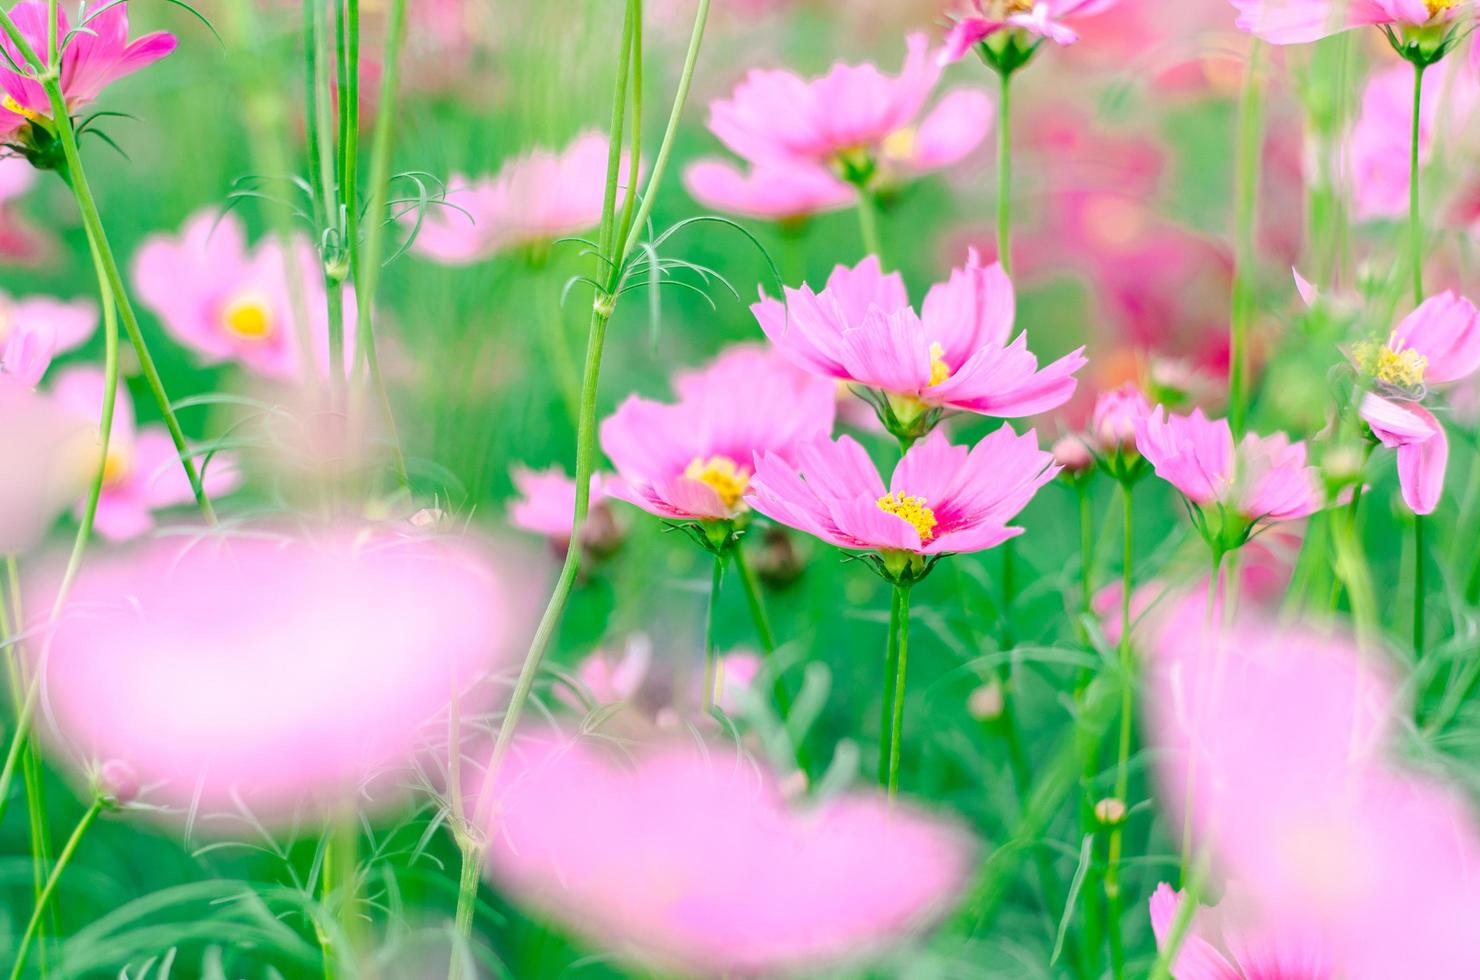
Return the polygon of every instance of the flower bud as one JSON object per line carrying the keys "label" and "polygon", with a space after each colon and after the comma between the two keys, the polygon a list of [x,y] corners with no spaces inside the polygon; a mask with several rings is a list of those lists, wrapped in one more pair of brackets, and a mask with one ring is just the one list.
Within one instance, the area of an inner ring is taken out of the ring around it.
{"label": "flower bud", "polygon": [[1090,432],[1100,447],[1107,451],[1134,450],[1136,437],[1135,428],[1136,422],[1143,419],[1151,413],[1151,407],[1145,396],[1135,385],[1127,384],[1117,389],[1100,394],[1093,409]]}
{"label": "flower bud", "polygon": [[1094,459],[1081,436],[1071,435],[1060,439],[1053,446],[1051,451],[1055,461],[1067,476],[1076,476],[1092,468],[1094,464]]}
{"label": "flower bud", "polygon": [[1126,819],[1127,809],[1124,801],[1114,797],[1106,797],[1095,804],[1094,813],[1100,824],[1106,827],[1113,827],[1118,825]]}
{"label": "flower bud", "polygon": [[977,721],[985,723],[995,721],[1002,715],[1005,704],[1004,694],[1001,683],[994,679],[972,691],[968,699],[968,711]]}
{"label": "flower bud", "polygon": [[140,788],[139,780],[137,774],[131,765],[119,759],[108,759],[100,768],[97,775],[97,792],[111,804],[118,807],[126,806],[137,798]]}

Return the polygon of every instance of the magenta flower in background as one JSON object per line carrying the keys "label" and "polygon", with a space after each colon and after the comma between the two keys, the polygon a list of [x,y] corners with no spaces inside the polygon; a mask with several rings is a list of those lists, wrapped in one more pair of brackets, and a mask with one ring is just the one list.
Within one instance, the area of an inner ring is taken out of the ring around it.
{"label": "magenta flower in background", "polygon": [[875,392],[873,401],[885,425],[899,437],[917,438],[934,425],[942,411],[955,410],[1006,418],[1035,415],[1063,405],[1075,391],[1074,373],[1086,363],[1081,348],[1039,370],[1037,358],[1028,350],[1026,331],[1012,338],[1016,308],[1013,285],[998,263],[986,267],[973,249],[965,266],[954,270],[947,281],[931,287],[919,315],[909,306],[902,278],[896,273],[882,274],[878,258],[870,256],[851,269],[839,265],[820,294],[805,286],[784,290],[785,302],[764,297],[751,308],[765,333],[778,350],[806,370]]}
{"label": "magenta flower in background", "polygon": [[[95,531],[114,542],[137,537],[155,528],[155,512],[191,502],[195,497],[173,442],[163,425],[136,426],[132,401],[125,386],[118,387],[102,487],[95,517]],[[96,426],[101,415],[106,383],[102,370],[92,366],[76,366],[60,373],[52,387],[54,397],[81,423]],[[230,453],[218,453],[207,463],[204,457],[197,457],[197,465],[203,468],[204,490],[213,497],[231,492],[242,480]],[[96,457],[86,463],[91,477]],[[80,516],[86,501],[78,501],[77,512]]]}
{"label": "magenta flower in background", "polygon": [[447,734],[444,714],[453,693],[464,692],[464,711],[479,710],[485,700],[466,692],[504,662],[514,608],[487,557],[469,542],[426,534],[399,535],[367,528],[343,528],[302,536],[256,535],[163,540],[84,566],[48,647],[43,688],[58,747],[83,761],[119,759],[134,768],[149,800],[211,815],[245,805],[261,819],[288,819],[302,803],[327,803],[355,792],[383,768],[400,766]]}
{"label": "magenta flower in background", "polygon": [[1428,399],[1431,385],[1446,385],[1466,380],[1480,371],[1480,313],[1471,301],[1448,291],[1430,298],[1401,321],[1384,345],[1369,341],[1357,344],[1350,353],[1357,366],[1372,386],[1361,402],[1360,414],[1383,445],[1396,451],[1401,491],[1406,504],[1415,514],[1432,514],[1442,496],[1448,458],[1448,440],[1442,423],[1421,403]]}
{"label": "magenta flower in background", "polygon": [[[77,30],[62,53],[61,86],[68,109],[74,111],[95,100],[106,86],[155,62],[175,50],[177,38],[164,32],[150,34],[129,42],[127,3],[103,4],[98,13],[85,18],[86,29]],[[0,100],[0,133],[12,133],[34,119],[51,117],[52,108],[41,84],[12,70],[0,71],[0,88],[5,93]],[[43,0],[25,0],[11,8],[10,16],[31,47],[44,59],[48,44],[47,3]],[[0,33],[0,43],[12,63],[25,68],[26,62],[10,38]],[[65,39],[73,27],[64,11],[57,7],[57,36]]]}
{"label": "magenta flower in background", "polygon": [[0,553],[23,556],[39,544],[60,513],[83,493],[94,472],[99,453],[96,415],[84,422],[71,408],[49,393],[38,392],[17,378],[0,371]]}
{"label": "magenta flower in background", "polygon": [[[559,238],[579,235],[600,224],[610,145],[606,136],[590,130],[579,135],[560,153],[540,148],[506,162],[496,176],[474,180],[455,173],[449,177],[444,206],[427,210],[411,250],[431,260],[451,266],[478,262],[510,249],[531,246],[545,246]],[[629,176],[625,157],[618,179],[623,188]],[[402,223],[410,227],[415,217],[405,214]]]}
{"label": "magenta flower in background", "polygon": [[776,778],[733,750],[685,742],[635,748],[632,758],[611,758],[600,741],[541,731],[520,738],[498,777],[489,870],[499,884],[620,954],[665,972],[702,975],[784,976],[866,958],[946,912],[969,872],[971,844],[957,828],[871,793],[839,795],[805,809],[788,807]]}
{"label": "magenta flower in background", "polygon": [[1007,524],[1058,471],[1051,454],[1040,450],[1035,431],[1019,436],[1005,424],[970,449],[950,445],[942,432],[936,431],[904,453],[887,488],[865,450],[853,438],[821,439],[800,448],[792,461],[772,453],[759,454],[747,501],[760,513],[844,549],[880,552],[888,572],[923,571],[922,557],[983,551],[1023,532]]}
{"label": "magenta flower in background", "polygon": [[942,64],[957,61],[978,44],[1000,32],[1017,30],[1031,36],[1032,40],[1045,39],[1060,45],[1073,44],[1079,36],[1067,23],[1072,20],[1101,13],[1113,7],[1120,0],[961,0],[951,19],[952,26],[940,56]]}
{"label": "magenta flower in background", "polygon": [[1230,0],[1239,13],[1237,24],[1239,28],[1274,44],[1306,43],[1360,26],[1377,26],[1408,30],[1448,26],[1473,3],[1469,0]]}
{"label": "magenta flower in background", "polygon": [[831,432],[836,408],[833,384],[800,371],[775,353],[746,344],[728,349],[703,370],[681,373],[673,379],[678,402],[660,403],[632,395],[600,427],[600,442],[618,475],[607,483],[607,493],[661,517],[680,520],[731,521],[747,511],[745,497],[758,455],[766,452],[791,460],[799,447]]}
{"label": "magenta flower in background", "polygon": [[[140,299],[159,319],[167,333],[209,365],[234,361],[255,373],[277,381],[294,381],[304,377],[297,313],[284,258],[296,262],[317,373],[328,373],[329,330],[321,262],[307,240],[295,239],[286,258],[281,243],[268,238],[249,249],[241,220],[231,213],[223,215],[213,209],[191,216],[178,236],[159,234],[146,239],[134,259],[132,277]],[[356,306],[352,289],[346,289],[343,329],[346,369],[354,365]]]}
{"label": "magenta flower in background", "polygon": [[0,370],[33,387],[39,383],[56,355],[72,351],[86,343],[96,330],[99,316],[97,306],[90,300],[65,301],[41,296],[11,299],[0,292]]}
{"label": "magenta flower in background", "polygon": [[1216,546],[1226,550],[1242,545],[1256,527],[1306,517],[1323,507],[1324,495],[1319,475],[1307,462],[1307,450],[1304,441],[1292,441],[1282,433],[1261,437],[1249,432],[1236,446],[1227,419],[1211,421],[1198,408],[1189,415],[1168,415],[1160,405],[1150,415],[1135,422],[1136,447],[1158,476],[1170,483],[1203,512],[1199,529]]}
{"label": "magenta flower in background", "polygon": [[683,182],[691,197],[704,206],[740,215],[785,223],[795,223],[816,214],[851,206],[856,200],[856,190],[821,166],[807,164],[755,165],[748,172],[737,165],[723,159],[707,158],[692,163],[684,172]]}

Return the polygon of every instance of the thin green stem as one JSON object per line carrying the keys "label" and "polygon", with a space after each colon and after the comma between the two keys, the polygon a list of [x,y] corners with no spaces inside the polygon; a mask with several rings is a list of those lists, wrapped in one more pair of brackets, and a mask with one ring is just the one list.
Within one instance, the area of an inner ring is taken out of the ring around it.
{"label": "thin green stem", "polygon": [[1012,153],[1011,72],[1001,71],[999,75],[1000,81],[1000,94],[997,118],[997,192],[996,213],[998,260],[1007,274],[1011,275],[1013,266],[1012,257],[1012,232],[1011,221],[1013,160]]}
{"label": "thin green stem", "polygon": [[899,785],[901,747],[905,708],[910,616],[909,605],[910,591],[908,586],[896,584],[895,591],[898,597],[899,616],[897,649],[898,653],[893,694],[893,705],[889,754],[888,795],[890,800],[897,798]]}
{"label": "thin green stem", "polygon": [[1257,38],[1251,41],[1243,86],[1239,103],[1235,187],[1235,265],[1230,323],[1230,423],[1236,438],[1246,430],[1249,409],[1250,335],[1254,310],[1255,243],[1254,236],[1263,136],[1261,73],[1263,43]]}
{"label": "thin green stem", "polygon": [[16,959],[10,974],[10,980],[17,980],[22,976],[28,957],[30,947],[39,929],[42,917],[63,873],[70,862],[80,841],[103,807],[102,799],[97,799],[92,803],[79,822],[63,848],[38,900],[17,948]]}
{"label": "thin green stem", "polygon": [[[314,188],[319,204],[322,255],[328,323],[328,373],[331,408],[338,411],[345,407],[344,395],[347,383],[344,360],[343,283],[348,270],[340,268],[339,250],[348,247],[344,229],[346,209],[340,195],[343,179],[340,169],[341,159],[334,146],[334,120],[331,116],[329,67],[324,56],[328,31],[323,3],[306,3],[305,65],[310,87],[307,111],[308,145],[311,160],[316,160],[310,172],[317,177]],[[335,2],[336,24],[342,17],[342,6]]]}
{"label": "thin green stem", "polygon": [[1421,661],[1425,652],[1425,615],[1426,609],[1425,566],[1427,561],[1425,535],[1426,520],[1424,515],[1415,514],[1413,529],[1414,557],[1414,579],[1412,637],[1415,658]]}
{"label": "thin green stem", "polygon": [[[733,551],[734,562],[746,595],[747,602],[758,640],[767,661],[776,674],[773,684],[773,695],[777,709],[784,724],[789,717],[791,710],[791,699],[783,679],[774,661],[774,654],[777,646],[765,607],[759,582],[744,553],[743,546],[737,544]],[[799,740],[797,748],[799,766],[806,770],[805,754]]]}
{"label": "thin green stem", "polygon": [[889,778],[889,756],[892,739],[894,691],[897,680],[898,662],[898,637],[900,613],[900,593],[895,588],[890,595],[890,608],[883,674],[883,689],[881,701],[880,728],[878,762],[878,781],[880,786],[887,786]]}
{"label": "thin green stem", "polygon": [[461,861],[458,895],[454,924],[454,932],[459,941],[453,944],[449,965],[449,980],[458,980],[464,976],[465,954],[466,943],[471,934],[472,923],[475,911],[484,853],[483,847],[465,840],[460,847]]}
{"label": "thin green stem", "polygon": [[632,230],[637,202],[637,193],[641,170],[643,106],[643,13],[641,0],[633,0],[632,15],[636,24],[632,36],[632,45],[630,79],[631,103],[630,143],[628,161],[626,194],[617,226],[615,241],[626,242]]}
{"label": "thin green stem", "polygon": [[721,550],[715,554],[713,564],[706,616],[704,648],[704,686],[702,708],[707,711],[717,702],[717,687],[720,681],[716,647],[717,614],[724,578],[725,552]]}
{"label": "thin green stem", "polygon": [[1410,148],[1409,230],[1413,283],[1413,294],[1415,306],[1423,302],[1424,295],[1423,276],[1424,254],[1424,238],[1420,207],[1420,139],[1423,81],[1426,67],[1420,63],[1415,63]]}
{"label": "thin green stem", "polygon": [[859,220],[861,240],[864,248],[865,255],[878,257],[881,266],[885,264],[880,237],[878,207],[877,200],[873,192],[864,186],[858,186],[857,191],[857,203],[856,208]]}
{"label": "thin green stem", "polygon": [[[1134,545],[1133,528],[1133,497],[1131,484],[1123,482],[1120,488],[1123,504],[1124,538],[1122,561],[1121,623],[1117,657],[1121,684],[1120,722],[1114,798],[1125,804],[1129,791],[1129,763],[1132,741],[1134,706],[1134,666],[1131,639],[1133,629],[1132,610]],[[1122,929],[1120,867],[1125,821],[1120,821],[1111,829],[1107,847],[1107,861],[1104,884],[1107,908],[1107,926],[1113,971],[1117,980],[1124,976],[1125,962]]]}

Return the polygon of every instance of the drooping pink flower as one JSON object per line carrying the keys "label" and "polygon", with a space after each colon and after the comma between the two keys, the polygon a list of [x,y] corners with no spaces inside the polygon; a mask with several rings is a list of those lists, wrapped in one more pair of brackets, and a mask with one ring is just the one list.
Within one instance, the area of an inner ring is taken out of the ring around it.
{"label": "drooping pink flower", "polygon": [[850,65],[839,62],[824,76],[809,80],[787,70],[752,70],[728,98],[710,105],[709,128],[732,152],[755,165],[793,165],[800,162],[867,169],[877,160],[890,137],[915,124],[940,76],[940,69],[928,52],[929,41],[923,33],[908,36],[906,58],[899,76],[887,76],[872,64]]}
{"label": "drooping pink flower", "polygon": [[13,300],[0,292],[0,370],[33,387],[38,384],[56,355],[73,350],[85,343],[95,331],[98,323],[98,309],[90,300],[65,301],[39,296]]}
{"label": "drooping pink flower", "polygon": [[[539,149],[506,162],[496,176],[476,180],[454,173],[449,177],[444,206],[433,206],[426,211],[411,250],[437,262],[454,266],[479,262],[508,249],[548,244],[559,238],[578,235],[597,226],[601,219],[609,151],[608,137],[594,131],[581,133],[561,152]],[[629,175],[625,158],[619,176],[619,186],[624,188]],[[415,217],[405,214],[402,223],[411,224]]]}
{"label": "drooping pink flower", "polygon": [[1090,427],[1090,433],[1099,449],[1106,451],[1114,451],[1135,448],[1136,434],[1136,423],[1148,417],[1152,410],[1149,401],[1139,387],[1133,384],[1128,384],[1101,394],[1094,405]]}
{"label": "drooping pink flower", "polygon": [[1236,447],[1227,419],[1211,421],[1197,408],[1189,416],[1169,415],[1160,405],[1150,415],[1135,422],[1137,450],[1152,464],[1157,475],[1171,484],[1200,509],[1236,518],[1240,526],[1232,528],[1221,520],[1210,527],[1215,534],[1220,526],[1234,535],[1234,541],[1224,538],[1225,544],[1240,542],[1252,527],[1304,517],[1319,510],[1323,504],[1323,489],[1316,469],[1308,465],[1305,442],[1291,441],[1282,433],[1261,437],[1250,432]]}
{"label": "drooping pink flower", "polygon": [[[57,38],[71,36],[62,55],[60,83],[68,109],[74,111],[92,102],[108,84],[148,66],[172,52],[176,46],[175,36],[164,32],[150,34],[129,42],[127,3],[103,4],[98,13],[86,17],[75,32],[64,10],[57,8]],[[0,134],[12,133],[34,119],[51,117],[53,108],[40,83],[13,70],[0,71],[0,87],[4,93],[0,110]],[[24,0],[10,9],[10,17],[37,55],[45,59],[48,43],[47,0]],[[0,43],[13,65],[24,68],[27,64],[9,36],[0,36]]]}
{"label": "drooping pink flower", "polygon": [[804,809],[788,805],[776,777],[732,751],[685,742],[635,748],[631,758],[611,758],[600,741],[541,731],[522,736],[498,776],[489,870],[500,885],[620,954],[664,972],[706,975],[788,975],[864,958],[925,925],[949,908],[969,869],[970,844],[957,828],[871,793],[839,795]]}
{"label": "drooping pink flower", "polygon": [[[155,512],[191,502],[195,497],[170,436],[162,425],[136,427],[133,404],[125,386],[117,389],[103,485],[95,517],[95,531],[107,539],[118,541],[137,537],[155,528]],[[104,373],[94,366],[78,366],[59,373],[53,386],[53,396],[81,422],[98,425],[106,387]],[[231,453],[219,453],[208,462],[203,455],[194,460],[208,494],[213,497],[234,491],[241,479]],[[79,501],[76,509],[80,515],[85,502]]]}
{"label": "drooping pink flower", "polygon": [[684,173],[683,182],[690,195],[702,205],[745,216],[781,222],[794,222],[816,214],[851,206],[856,200],[856,190],[821,167],[806,164],[758,165],[746,172],[736,165],[721,159],[707,158],[690,165]]}
{"label": "drooping pink flower", "polygon": [[1060,45],[1072,44],[1080,37],[1067,23],[1072,20],[1101,13],[1115,5],[1120,0],[961,0],[958,11],[952,16],[952,26],[940,56],[942,63],[957,61],[978,44],[999,32],[1016,30],[1036,38],[1051,40]]}
{"label": "drooping pink flower", "polygon": [[1239,28],[1274,44],[1306,43],[1360,26],[1386,26],[1403,29],[1417,29],[1447,25],[1471,5],[1470,0],[1230,0],[1239,13],[1237,24]]}
{"label": "drooping pink flower", "polygon": [[1431,394],[1431,385],[1442,386],[1462,381],[1480,372],[1480,313],[1471,301],[1447,291],[1427,300],[1401,321],[1384,345],[1366,341],[1353,347],[1352,357],[1374,388],[1364,396],[1359,413],[1383,445],[1396,450],[1401,491],[1405,502],[1415,514],[1430,514],[1441,500],[1447,466],[1448,444],[1444,427],[1421,403]]}
{"label": "drooping pink flower", "polygon": [[933,410],[958,410],[1005,418],[1030,416],[1056,408],[1072,396],[1076,384],[1074,373],[1085,364],[1081,348],[1039,370],[1037,358],[1028,350],[1026,331],[1012,338],[1016,308],[1013,286],[999,264],[984,265],[973,249],[966,264],[930,290],[918,315],[908,304],[903,281],[897,273],[883,274],[877,258],[870,256],[851,269],[839,265],[820,294],[807,287],[784,290],[785,303],[764,296],[751,308],[765,333],[778,350],[808,371],[878,392],[900,428],[909,429]]}
{"label": "drooping pink flower", "polygon": [[[1171,975],[1181,980],[1337,980],[1338,976],[1320,935],[1290,935],[1263,921],[1240,893],[1230,892],[1216,908],[1198,907],[1172,966]],[[1159,949],[1165,948],[1182,902],[1189,900],[1183,892],[1175,892],[1170,885],[1161,882],[1149,902],[1150,919]]]}
{"label": "drooping pink flower", "polygon": [[1051,455],[1039,449],[1035,431],[1019,436],[1006,424],[971,448],[952,446],[939,429],[908,450],[895,468],[887,488],[863,447],[849,437],[822,439],[800,448],[793,462],[771,453],[759,454],[747,501],[759,512],[844,549],[927,556],[987,550],[1023,532],[1007,524],[1058,471]]}
{"label": "drooping pink flower", "polygon": [[[233,214],[207,210],[190,217],[178,236],[161,234],[149,237],[135,256],[132,275],[141,303],[155,313],[168,334],[208,364],[236,361],[253,372],[274,380],[291,381],[305,377],[299,332],[301,326],[286,262],[296,263],[310,343],[317,373],[328,373],[329,330],[322,262],[305,239],[295,239],[288,254],[277,240],[265,239],[249,249],[242,222]],[[347,370],[354,362],[357,312],[353,291],[346,288],[343,321],[344,355]]]}
{"label": "drooping pink flower", "polygon": [[617,477],[607,484],[607,493],[661,517],[685,520],[730,521],[746,511],[745,495],[758,455],[768,453],[791,460],[799,447],[831,432],[836,408],[833,384],[800,371],[773,352],[744,345],[729,349],[703,370],[682,373],[673,379],[678,402],[665,404],[631,395],[600,427],[600,444],[617,469]]}
{"label": "drooping pink flower", "polygon": [[122,760],[134,769],[150,800],[211,814],[245,804],[258,818],[287,818],[300,803],[329,803],[350,795],[380,769],[400,766],[447,729],[436,721],[455,693],[464,692],[466,712],[480,707],[471,686],[502,665],[514,609],[487,556],[468,542],[429,534],[403,535],[353,526],[290,537],[267,533],[182,540],[170,538],[84,565],[43,661],[47,716],[55,720],[57,744],[83,760]]}
{"label": "drooping pink flower", "polygon": [[0,552],[10,555],[26,554],[40,542],[59,514],[84,491],[98,456],[97,418],[84,422],[50,393],[38,392],[19,379],[0,372]]}

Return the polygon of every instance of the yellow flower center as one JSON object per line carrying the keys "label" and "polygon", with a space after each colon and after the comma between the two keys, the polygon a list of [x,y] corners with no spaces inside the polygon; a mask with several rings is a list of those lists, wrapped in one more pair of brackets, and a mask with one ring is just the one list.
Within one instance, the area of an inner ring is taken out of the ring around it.
{"label": "yellow flower center", "polygon": [[131,460],[128,451],[121,446],[110,445],[103,463],[103,483],[108,486],[115,486],[126,478],[131,469]]}
{"label": "yellow flower center", "polygon": [[928,386],[936,386],[947,380],[951,375],[952,371],[944,359],[944,349],[942,344],[936,342],[931,344],[929,349],[931,358],[931,373]]}
{"label": "yellow flower center", "polygon": [[0,104],[6,109],[34,123],[44,118],[41,114],[21,104],[10,95],[6,94],[0,100]]}
{"label": "yellow flower center", "polygon": [[247,340],[261,340],[270,336],[274,329],[272,313],[267,300],[259,294],[247,293],[238,296],[225,306],[221,315],[223,325],[228,332],[239,338]]}
{"label": "yellow flower center", "polygon": [[917,131],[915,127],[907,126],[894,131],[887,136],[882,145],[885,156],[895,160],[908,160],[913,156],[917,139]]}
{"label": "yellow flower center", "polygon": [[911,496],[897,491],[878,498],[877,505],[880,510],[895,515],[910,524],[918,533],[922,543],[929,542],[935,535],[935,531],[938,521],[932,509],[927,506],[925,498],[918,496]]}
{"label": "yellow flower center", "polygon": [[1428,362],[1428,358],[1411,348],[1394,349],[1390,340],[1388,344],[1380,345],[1371,341],[1364,341],[1354,346],[1353,353],[1358,366],[1381,383],[1395,388],[1415,388],[1422,385]]}
{"label": "yellow flower center", "polygon": [[1431,17],[1436,17],[1458,5],[1459,0],[1425,0],[1425,3]]}
{"label": "yellow flower center", "polygon": [[701,457],[695,457],[684,471],[684,477],[706,484],[714,489],[727,508],[733,508],[739,503],[748,486],[751,474],[748,468],[738,466],[735,461],[725,456],[715,455],[706,460]]}

